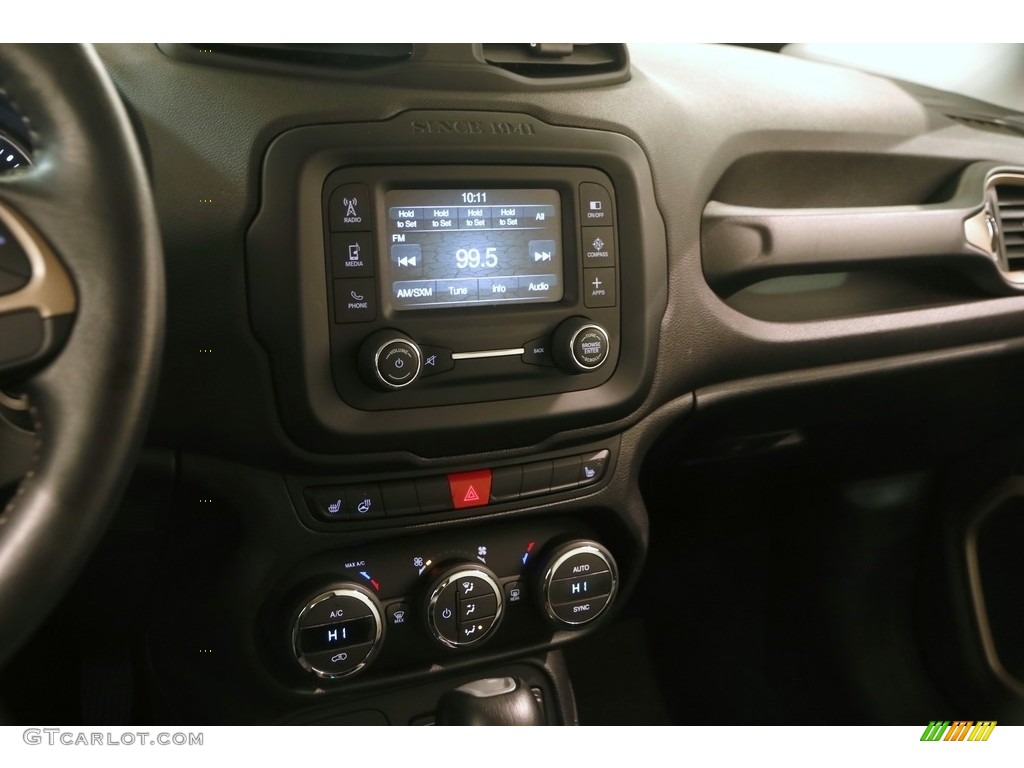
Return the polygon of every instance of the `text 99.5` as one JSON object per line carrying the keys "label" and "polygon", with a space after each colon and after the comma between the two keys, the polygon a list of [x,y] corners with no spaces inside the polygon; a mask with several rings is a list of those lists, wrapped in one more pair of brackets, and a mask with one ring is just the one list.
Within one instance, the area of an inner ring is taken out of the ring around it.
{"label": "text 99.5", "polygon": [[458,269],[495,268],[498,264],[498,258],[495,247],[486,247],[483,253],[477,248],[460,248],[455,252],[456,268]]}

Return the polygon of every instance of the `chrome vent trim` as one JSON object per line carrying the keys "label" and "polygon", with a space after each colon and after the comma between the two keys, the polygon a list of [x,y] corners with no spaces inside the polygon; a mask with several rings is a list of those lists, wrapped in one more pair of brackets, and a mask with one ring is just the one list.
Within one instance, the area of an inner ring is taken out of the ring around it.
{"label": "chrome vent trim", "polygon": [[1024,173],[999,172],[988,179],[986,196],[995,214],[996,239],[999,253],[999,263],[1009,280],[1018,283],[1024,283]]}

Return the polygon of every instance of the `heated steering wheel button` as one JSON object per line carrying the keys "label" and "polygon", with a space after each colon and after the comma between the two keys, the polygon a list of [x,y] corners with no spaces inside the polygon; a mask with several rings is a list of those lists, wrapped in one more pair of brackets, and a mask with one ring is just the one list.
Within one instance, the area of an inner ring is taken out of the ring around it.
{"label": "heated steering wheel button", "polygon": [[344,490],[347,509],[347,518],[351,520],[381,518],[385,516],[385,511],[381,491],[378,483],[367,483],[359,485],[346,486]]}
{"label": "heated steering wheel button", "polygon": [[610,572],[605,572],[565,579],[553,580],[549,588],[549,600],[554,606],[586,599],[593,599],[606,596],[610,593],[612,581]]}

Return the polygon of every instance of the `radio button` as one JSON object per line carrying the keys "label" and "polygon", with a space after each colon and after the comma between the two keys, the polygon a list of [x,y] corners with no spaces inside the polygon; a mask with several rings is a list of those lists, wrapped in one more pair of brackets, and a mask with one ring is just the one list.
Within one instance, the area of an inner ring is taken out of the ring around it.
{"label": "radio button", "polygon": [[603,186],[588,182],[580,184],[580,219],[583,226],[606,225],[614,225],[614,219],[610,194]]}
{"label": "radio button", "polygon": [[372,230],[372,205],[368,191],[365,185],[359,184],[348,184],[334,190],[330,197],[329,208],[330,229],[334,232],[367,231]]}

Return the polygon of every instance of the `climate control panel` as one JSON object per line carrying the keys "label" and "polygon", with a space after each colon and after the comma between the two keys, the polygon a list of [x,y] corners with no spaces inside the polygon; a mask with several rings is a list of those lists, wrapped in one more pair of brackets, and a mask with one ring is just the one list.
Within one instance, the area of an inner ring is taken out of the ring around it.
{"label": "climate control panel", "polygon": [[442,661],[452,654],[469,653],[480,647],[515,647],[547,642],[557,630],[584,630],[608,612],[616,597],[619,580],[617,561],[590,528],[575,520],[554,519],[427,535],[374,544],[358,550],[326,554],[304,565],[296,576],[304,587],[288,590],[280,610],[289,618],[289,653],[301,670],[322,680],[345,679],[370,668],[394,671]]}

